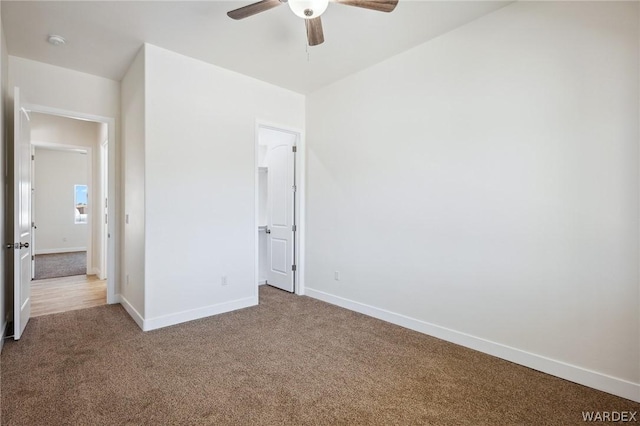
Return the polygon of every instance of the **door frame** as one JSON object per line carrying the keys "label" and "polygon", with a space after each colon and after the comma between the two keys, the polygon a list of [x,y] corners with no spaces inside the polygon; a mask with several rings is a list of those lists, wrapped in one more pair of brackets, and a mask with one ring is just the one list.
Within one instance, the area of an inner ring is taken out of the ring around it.
{"label": "door frame", "polygon": [[31,207],[31,274],[31,279],[33,282],[35,275],[35,253],[36,241],[35,232],[36,226],[34,226],[35,222],[35,208],[36,204],[33,195],[33,189],[35,185],[35,161],[33,161],[35,157],[35,147],[32,141],[30,142],[31,160],[32,158],[31,167],[31,188],[32,186],[30,209]]}
{"label": "door frame", "polygon": [[296,128],[260,119],[257,119],[255,124],[254,147],[254,238],[255,242],[254,269],[255,299],[258,304],[259,272],[259,170],[259,137],[261,128],[284,132],[296,135],[296,157],[294,174],[296,189],[294,205],[296,229],[294,241],[294,256],[296,264],[296,271],[293,271],[295,284],[293,293],[300,295],[305,295],[305,237],[306,233],[305,212],[305,193],[306,183],[304,178],[306,174],[306,149],[303,130]]}
{"label": "door frame", "polygon": [[[93,150],[91,147],[79,146],[31,140],[32,153],[35,153],[36,148],[46,149],[64,152],[80,152],[87,155],[87,184],[90,194],[94,191],[93,172]],[[95,201],[90,199],[88,206],[87,221],[86,258],[86,274],[91,275],[94,273],[95,265],[93,265],[93,228],[94,224],[92,218]],[[32,226],[32,245],[33,249],[32,270],[35,271],[35,233]],[[35,214],[35,205],[33,198],[33,192],[31,192],[32,221],[37,225],[37,217]],[[32,179],[34,179],[35,173],[36,165],[32,163]],[[32,188],[35,188],[35,180],[32,181]],[[31,275],[34,280],[35,272]]]}
{"label": "door frame", "polygon": [[[109,232],[109,222],[108,217],[111,215],[108,213],[109,197],[109,136],[107,139],[101,142],[98,161],[99,163],[99,170],[100,182],[99,195],[100,199],[98,204],[100,213],[100,234],[101,255],[99,261],[99,274],[98,278],[102,280],[107,276],[107,269],[109,264],[108,257],[109,249],[108,244],[109,240],[108,236]],[[107,212],[107,216],[105,219],[105,209]]]}
{"label": "door frame", "polygon": [[35,104],[28,104],[27,109],[31,112],[46,114],[69,118],[102,123],[107,125],[107,137],[109,142],[108,149],[108,199],[111,200],[108,207],[108,214],[109,218],[108,229],[109,234],[107,256],[107,304],[114,304],[119,302],[116,291],[116,249],[118,236],[117,231],[118,218],[116,214],[116,201],[119,194],[116,185],[116,172],[115,168],[116,164],[116,153],[117,137],[115,125],[115,118],[90,114]]}

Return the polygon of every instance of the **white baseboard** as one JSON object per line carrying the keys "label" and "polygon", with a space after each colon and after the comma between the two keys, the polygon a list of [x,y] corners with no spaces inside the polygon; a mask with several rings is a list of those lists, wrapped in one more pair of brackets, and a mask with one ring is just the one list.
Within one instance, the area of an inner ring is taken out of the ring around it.
{"label": "white baseboard", "polygon": [[258,283],[258,285],[265,285],[267,284],[267,280],[260,280]]}
{"label": "white baseboard", "polygon": [[140,314],[126,298],[123,295],[119,294],[115,296],[118,301],[124,308],[131,317],[142,330],[144,330],[144,318]]}
{"label": "white baseboard", "polygon": [[69,248],[63,248],[43,249],[35,250],[34,253],[35,255],[46,254],[66,253],[71,252],[78,252],[87,251],[87,247],[73,247]]}
{"label": "white baseboard", "polygon": [[326,302],[422,333],[503,359],[570,381],[635,401],[640,403],[640,384],[631,382],[577,366],[511,347],[423,321],[320,291],[307,288],[306,295]]}
{"label": "white baseboard", "polygon": [[1,328],[0,339],[0,353],[1,353],[3,346],[6,334],[7,324],[9,324],[5,321]]}
{"label": "white baseboard", "polygon": [[144,326],[141,328],[145,331],[149,331],[186,322],[219,314],[257,305],[258,304],[257,297],[250,297],[232,301],[185,311],[144,320]]}
{"label": "white baseboard", "polygon": [[88,275],[96,275],[100,280],[101,270],[98,268],[95,267],[91,269],[91,274]]}

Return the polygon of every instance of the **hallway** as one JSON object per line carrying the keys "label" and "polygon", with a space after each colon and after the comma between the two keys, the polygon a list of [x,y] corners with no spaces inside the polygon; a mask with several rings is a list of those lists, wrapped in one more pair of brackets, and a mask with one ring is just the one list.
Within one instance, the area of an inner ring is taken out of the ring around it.
{"label": "hallway", "polygon": [[106,304],[106,280],[100,280],[94,275],[78,275],[66,277],[37,280],[31,281],[31,317],[35,317],[45,315],[98,306]]}

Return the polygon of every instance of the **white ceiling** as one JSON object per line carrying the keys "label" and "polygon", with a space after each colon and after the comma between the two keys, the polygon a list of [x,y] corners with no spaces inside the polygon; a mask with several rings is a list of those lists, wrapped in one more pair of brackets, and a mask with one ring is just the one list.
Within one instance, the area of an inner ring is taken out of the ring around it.
{"label": "white ceiling", "polygon": [[[396,10],[389,14],[331,3],[322,18],[326,43],[307,48],[304,22],[292,13],[286,4],[238,22],[226,17],[226,11],[252,3],[249,1],[69,1],[2,1],[1,13],[9,54],[65,67],[120,81],[143,41],[302,93],[308,93],[442,34],[510,3],[506,1],[430,1],[400,0]],[[45,42],[48,34],[59,34],[67,39],[67,45],[55,47]]]}

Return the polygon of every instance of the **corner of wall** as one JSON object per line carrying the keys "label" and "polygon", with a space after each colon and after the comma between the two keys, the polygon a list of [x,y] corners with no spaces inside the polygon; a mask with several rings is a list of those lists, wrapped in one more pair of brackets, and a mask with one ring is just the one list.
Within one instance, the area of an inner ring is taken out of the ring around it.
{"label": "corner of wall", "polygon": [[125,310],[139,327],[141,330],[145,331],[144,324],[145,321],[143,317],[127,298],[120,293],[117,297],[117,301],[122,305]]}
{"label": "corner of wall", "polygon": [[145,49],[142,45],[121,82],[121,123],[120,136],[121,146],[120,157],[122,166],[120,170],[121,188],[125,188],[120,197],[122,224],[120,231],[120,266],[120,302],[142,329],[145,313],[145,253],[144,246],[145,234],[144,195],[144,158],[145,128]]}

